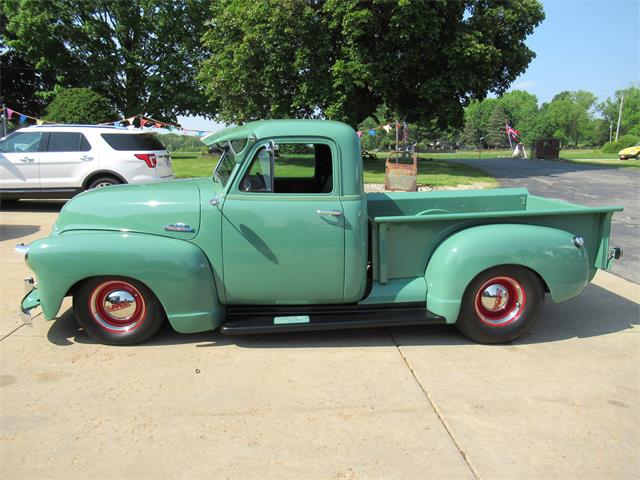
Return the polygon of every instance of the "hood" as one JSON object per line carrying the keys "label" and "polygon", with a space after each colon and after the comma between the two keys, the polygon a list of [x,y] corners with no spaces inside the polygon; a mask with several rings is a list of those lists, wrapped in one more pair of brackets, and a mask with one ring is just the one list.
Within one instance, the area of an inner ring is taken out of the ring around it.
{"label": "hood", "polygon": [[[183,239],[191,239],[197,235],[200,224],[200,191],[198,187],[197,179],[190,179],[135,185],[118,185],[90,190],[80,194],[68,202],[61,211],[52,233],[57,234],[72,230],[112,230],[145,233]],[[180,228],[184,231],[165,230],[166,227],[180,223],[188,226]]]}

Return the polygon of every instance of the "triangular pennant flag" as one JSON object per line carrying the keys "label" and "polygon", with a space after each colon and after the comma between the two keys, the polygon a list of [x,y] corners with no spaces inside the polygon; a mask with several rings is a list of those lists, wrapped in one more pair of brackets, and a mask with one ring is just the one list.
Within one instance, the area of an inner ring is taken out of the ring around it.
{"label": "triangular pennant flag", "polygon": [[149,121],[143,118],[141,118],[140,123],[140,127],[144,127],[148,122],[149,124]]}
{"label": "triangular pennant flag", "polygon": [[368,132],[370,136],[375,136],[376,134],[375,129],[370,129]]}
{"label": "triangular pennant flag", "polygon": [[385,126],[384,124],[382,128],[385,130],[386,133],[390,133],[391,129],[391,125],[389,124],[386,124]]}
{"label": "triangular pennant flag", "polygon": [[361,137],[363,132],[362,131],[358,131],[356,132],[358,137]]}
{"label": "triangular pennant flag", "polygon": [[11,119],[14,113],[14,110],[10,109],[11,108],[6,108],[7,118],[7,119]]}
{"label": "triangular pennant flag", "polygon": [[44,124],[44,120],[40,119],[36,119],[37,126],[38,125],[42,125]]}
{"label": "triangular pennant flag", "polygon": [[125,120],[131,125],[133,125],[133,123],[136,117],[134,116],[132,117],[130,117]]}
{"label": "triangular pennant flag", "polygon": [[19,119],[19,123],[22,124],[26,122],[27,120],[27,116],[23,114],[20,114]]}
{"label": "triangular pennant flag", "polygon": [[154,124],[155,128],[162,128],[163,126],[163,124],[159,122],[157,122]]}

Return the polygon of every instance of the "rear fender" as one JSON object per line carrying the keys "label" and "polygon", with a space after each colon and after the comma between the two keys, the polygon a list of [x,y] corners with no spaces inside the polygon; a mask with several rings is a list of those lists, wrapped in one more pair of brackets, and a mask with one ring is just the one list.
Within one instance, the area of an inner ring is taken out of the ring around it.
{"label": "rear fender", "polygon": [[91,232],[70,232],[36,241],[30,246],[27,262],[37,276],[42,308],[45,318],[52,319],[57,315],[63,300],[73,286],[84,279],[97,276],[122,276],[136,279],[148,286],[159,299],[173,328],[182,334],[215,329],[224,319],[224,308],[218,303],[213,272],[206,255],[195,245],[186,241],[153,235],[107,231]]}
{"label": "rear fender", "polygon": [[554,301],[560,302],[580,294],[589,280],[589,264],[588,255],[584,248],[575,247],[573,240],[574,234],[554,228],[516,224],[500,224],[474,227],[463,230],[450,236],[438,246],[428,263],[425,274],[427,285],[427,308],[432,312],[445,317],[448,323],[456,323],[463,295],[468,284],[480,273],[490,268],[501,265],[516,265],[528,268],[538,274],[546,284]]}

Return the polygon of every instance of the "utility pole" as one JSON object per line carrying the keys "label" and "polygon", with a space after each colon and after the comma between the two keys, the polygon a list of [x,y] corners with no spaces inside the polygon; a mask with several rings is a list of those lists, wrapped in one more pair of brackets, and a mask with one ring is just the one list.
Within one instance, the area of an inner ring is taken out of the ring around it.
{"label": "utility pole", "polygon": [[3,102],[2,107],[2,116],[3,114],[2,123],[2,128],[3,126],[2,133],[2,137],[5,137],[7,134],[7,111],[6,106]]}
{"label": "utility pole", "polygon": [[619,110],[619,113],[616,131],[615,141],[617,142],[618,140],[619,132],[620,128],[621,116],[623,108],[624,95],[622,92],[621,95]]}
{"label": "utility pole", "polygon": [[612,139],[612,134],[613,122],[611,119],[610,124],[610,128],[609,143],[611,143]]}
{"label": "utility pole", "polygon": [[395,141],[396,145],[395,150],[398,151],[399,147],[399,122],[400,121],[396,120],[396,137]]}

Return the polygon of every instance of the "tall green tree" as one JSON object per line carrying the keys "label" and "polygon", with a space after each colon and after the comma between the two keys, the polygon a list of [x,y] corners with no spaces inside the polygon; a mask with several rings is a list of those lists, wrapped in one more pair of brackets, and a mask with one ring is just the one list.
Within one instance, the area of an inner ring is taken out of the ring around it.
{"label": "tall green tree", "polygon": [[620,125],[620,135],[631,134],[640,137],[640,88],[636,87],[629,87],[629,88],[616,91],[613,98],[609,98],[597,107],[607,122],[607,128],[611,123],[613,126],[614,134],[617,127],[618,116],[621,97],[624,96],[622,115]]}
{"label": "tall green tree", "polygon": [[7,21],[0,8],[0,102],[15,110],[32,115],[41,115],[47,102],[40,92],[53,88],[55,78],[50,72],[39,72],[34,65],[27,60],[7,44],[11,37],[2,26],[6,25]]}
{"label": "tall green tree", "polygon": [[124,1],[82,0],[1,0],[0,8],[6,19],[4,38],[7,45],[42,72],[47,72],[55,76],[55,87],[88,87],[104,96],[124,115],[145,114],[174,121],[178,114],[211,114],[200,86],[195,79],[196,69],[204,54],[200,41],[210,0],[146,0]]}
{"label": "tall green tree", "polygon": [[541,107],[540,116],[538,120],[538,135],[558,138],[563,146],[575,146],[594,143],[596,135],[596,124],[594,116],[594,108],[597,98],[590,92],[580,91],[558,93],[551,101]]}
{"label": "tall green tree", "polygon": [[487,123],[486,143],[492,147],[498,148],[508,143],[508,138],[506,134],[505,126],[509,119],[509,118],[503,106],[499,102],[494,109]]}
{"label": "tall green tree", "polygon": [[488,145],[487,138],[489,129],[488,124],[493,112],[499,103],[497,99],[488,98],[484,100],[471,102],[469,106],[465,109],[464,118],[464,128],[462,138],[466,144],[481,147]]}
{"label": "tall green tree", "polygon": [[545,16],[538,0],[462,0],[458,1],[390,0],[219,0],[213,4],[211,21],[203,38],[210,55],[201,67],[200,78],[222,121],[235,122],[268,117],[326,117],[345,121],[355,126],[375,112],[378,106],[385,104],[403,120],[424,124],[435,119],[442,126],[462,124],[464,106],[472,99],[483,99],[489,92],[502,93],[529,64],[535,54],[523,43]]}

